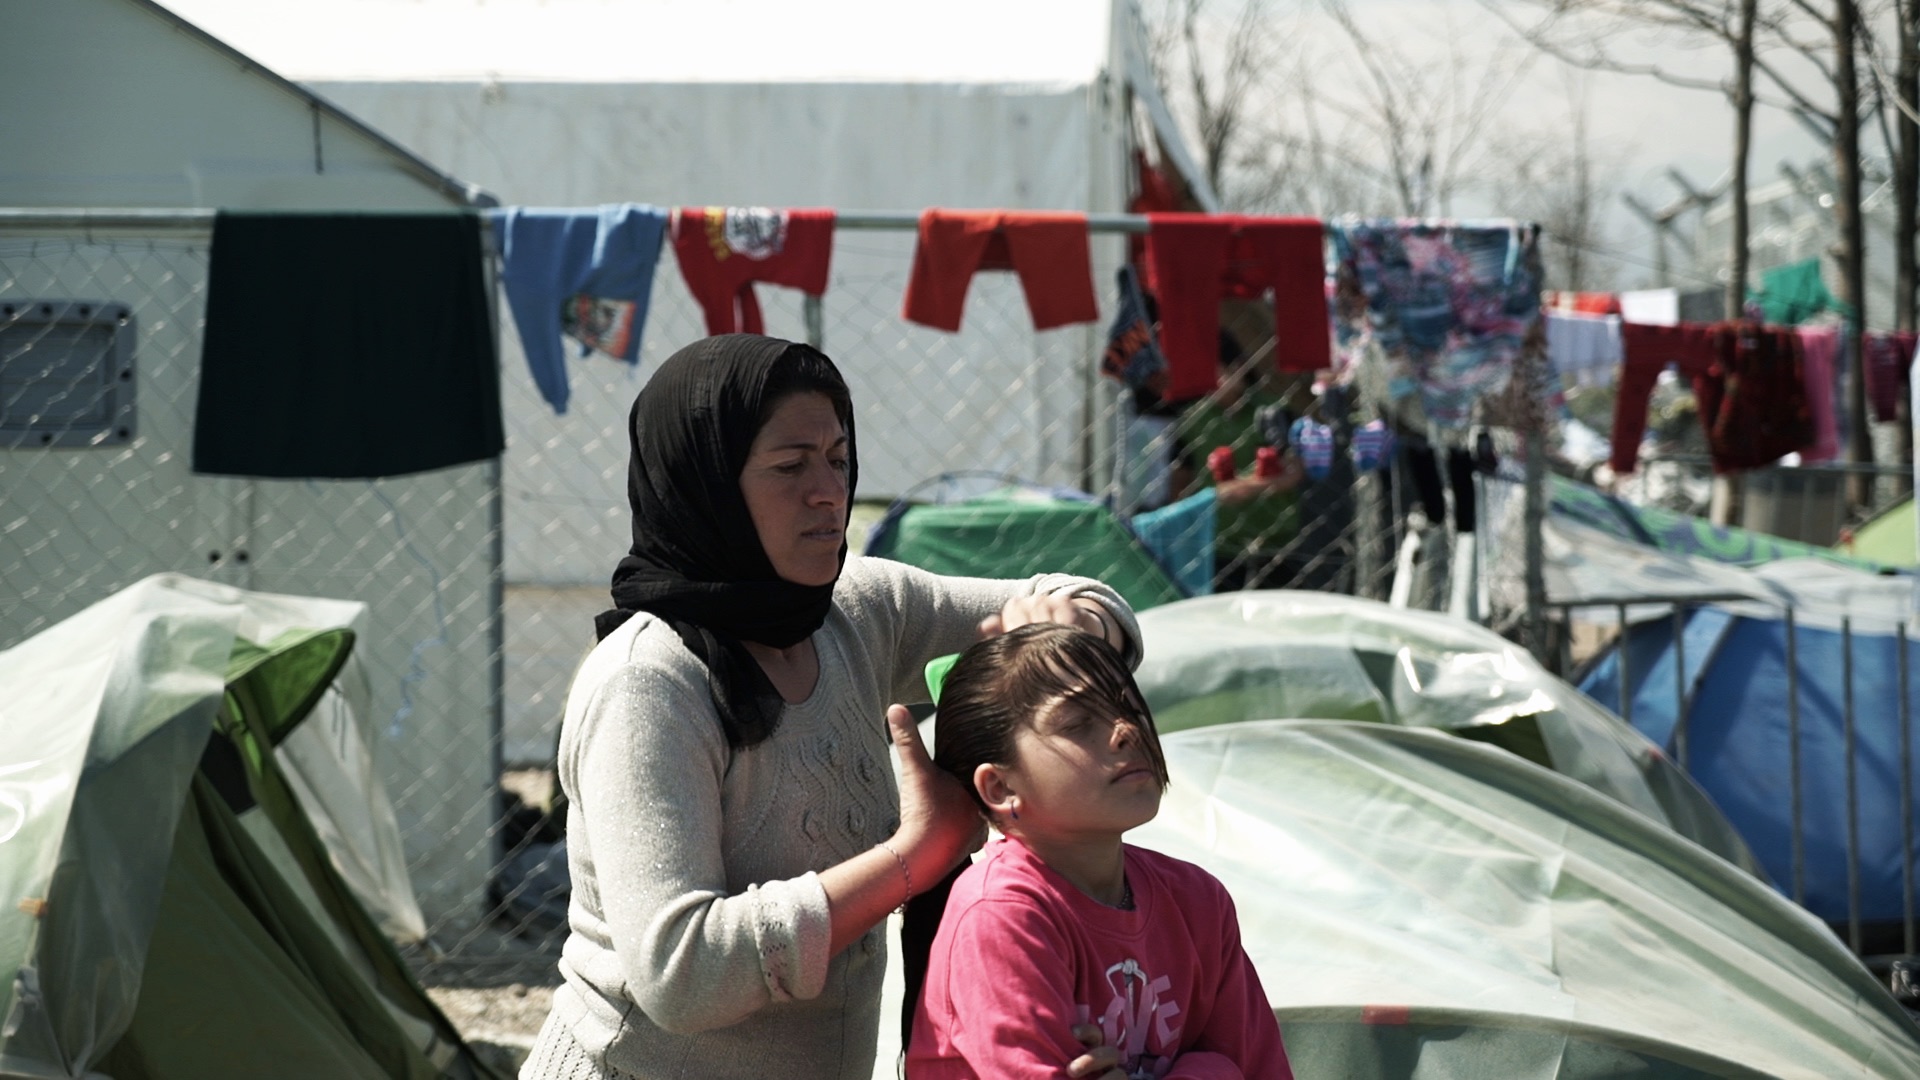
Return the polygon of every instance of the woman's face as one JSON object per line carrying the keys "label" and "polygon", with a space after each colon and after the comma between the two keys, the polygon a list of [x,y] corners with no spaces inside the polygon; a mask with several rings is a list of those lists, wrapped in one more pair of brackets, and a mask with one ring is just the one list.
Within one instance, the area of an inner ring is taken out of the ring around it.
{"label": "woman's face", "polygon": [[813,586],[831,584],[838,576],[848,510],[849,440],[828,396],[808,392],[790,395],[777,404],[755,438],[738,483],[763,548],[777,574],[787,582]]}

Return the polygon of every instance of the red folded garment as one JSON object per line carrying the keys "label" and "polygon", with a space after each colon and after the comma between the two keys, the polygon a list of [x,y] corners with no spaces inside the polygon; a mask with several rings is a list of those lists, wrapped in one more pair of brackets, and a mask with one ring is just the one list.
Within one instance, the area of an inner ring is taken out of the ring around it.
{"label": "red folded garment", "polygon": [[959,330],[968,289],[975,272],[1013,270],[1018,275],[1036,331],[1099,319],[1092,279],[1087,220],[1084,214],[929,209],[923,212],[902,314],[907,320],[951,332]]}
{"label": "red folded garment", "polygon": [[1330,324],[1325,293],[1324,225],[1317,219],[1191,214],[1149,214],[1147,253],[1149,285],[1159,304],[1162,350],[1168,365],[1167,400],[1178,401],[1206,395],[1217,386],[1219,302],[1223,299],[1255,299],[1272,290],[1276,333],[1275,365],[1282,371],[1310,372],[1331,366]]}
{"label": "red folded garment", "polygon": [[835,216],[832,209],[775,210],[766,208],[683,207],[678,210],[672,228],[673,248],[685,282],[704,313],[709,334],[765,331],[752,283],[757,281],[797,288],[810,295],[821,296],[827,289]]}

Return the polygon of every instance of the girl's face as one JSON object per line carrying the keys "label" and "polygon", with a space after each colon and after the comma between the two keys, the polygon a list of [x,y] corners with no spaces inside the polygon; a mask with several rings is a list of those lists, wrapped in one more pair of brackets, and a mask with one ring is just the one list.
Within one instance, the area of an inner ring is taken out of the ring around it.
{"label": "girl's face", "polygon": [[1016,796],[1019,831],[1065,839],[1078,836],[1117,835],[1153,819],[1158,809],[1164,788],[1144,747],[1145,732],[1130,717],[1105,715],[1090,703],[1070,697],[1049,707],[1032,723],[1015,730],[1011,763],[1000,768],[1007,789]]}
{"label": "girl's face", "polygon": [[763,548],[777,575],[790,583],[815,586],[833,583],[840,571],[840,557],[848,511],[849,441],[831,400],[821,393],[795,393],[777,404],[755,438],[739,479],[741,492]]}

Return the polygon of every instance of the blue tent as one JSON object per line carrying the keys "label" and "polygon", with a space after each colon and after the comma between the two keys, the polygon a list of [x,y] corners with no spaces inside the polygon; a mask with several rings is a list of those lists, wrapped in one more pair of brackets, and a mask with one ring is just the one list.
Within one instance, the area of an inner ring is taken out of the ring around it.
{"label": "blue tent", "polygon": [[[1889,922],[1903,918],[1909,862],[1902,855],[1910,830],[1902,819],[1902,754],[1913,766],[1911,738],[1903,746],[1902,719],[1917,712],[1910,678],[1906,709],[1901,708],[1900,632],[1915,610],[1912,579],[1877,576],[1809,560],[1789,560],[1752,571],[1760,591],[1771,591],[1780,602],[1720,604],[1685,609],[1681,637],[1671,616],[1637,622],[1625,635],[1626,703],[1621,700],[1621,649],[1607,651],[1580,681],[1580,688],[1677,758],[1684,739],[1687,769],[1720,807],[1782,891],[1795,892],[1793,765],[1796,723],[1800,780],[1801,861],[1798,876],[1806,908],[1832,924]],[[1857,849],[1849,841],[1848,699],[1851,691]],[[1849,849],[1857,850],[1857,904],[1850,901]],[[1788,663],[1790,637],[1796,678],[1790,694]],[[1912,641],[1906,645],[1909,666],[1919,657]],[[1796,611],[1791,629],[1784,611]]]}

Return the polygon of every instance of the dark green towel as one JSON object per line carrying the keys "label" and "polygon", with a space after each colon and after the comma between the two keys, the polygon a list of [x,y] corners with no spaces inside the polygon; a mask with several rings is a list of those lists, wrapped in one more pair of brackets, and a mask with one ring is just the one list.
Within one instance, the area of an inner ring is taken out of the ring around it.
{"label": "dark green towel", "polygon": [[496,349],[482,263],[481,220],[472,213],[279,214],[222,212],[216,219],[212,243],[206,321],[192,463],[194,472],[281,478],[371,478],[419,472],[495,457],[504,449]]}

